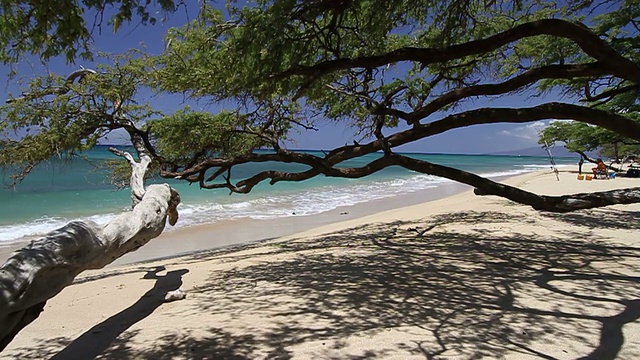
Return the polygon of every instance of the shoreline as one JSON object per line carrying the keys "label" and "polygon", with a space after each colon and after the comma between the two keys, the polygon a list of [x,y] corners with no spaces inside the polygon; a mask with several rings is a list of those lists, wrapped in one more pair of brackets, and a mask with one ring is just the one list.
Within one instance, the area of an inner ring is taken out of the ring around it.
{"label": "shoreline", "polygon": [[[433,187],[409,193],[339,207],[317,214],[292,216],[268,219],[240,218],[222,220],[212,223],[197,224],[173,229],[167,224],[162,234],[141,248],[133,252],[126,254],[105,267],[110,268],[131,264],[183,256],[199,252],[259,242],[290,235],[326,225],[355,219],[381,212],[434,201],[470,190],[472,186],[452,181],[446,181],[437,184]],[[12,253],[39,236],[0,245],[0,263],[5,262]],[[537,170],[511,175],[502,175],[490,178],[499,182],[512,178],[540,172],[544,170]],[[210,240],[211,233],[220,234],[216,239]],[[558,165],[559,169],[570,167],[570,165]]]}
{"label": "shoreline", "polygon": [[[430,188],[410,193],[339,207],[319,214],[292,216],[269,219],[240,218],[223,220],[212,223],[199,224],[173,229],[167,224],[163,233],[138,250],[124,255],[105,267],[109,269],[127,265],[143,263],[192,255],[196,253],[243,246],[289,236],[322,227],[357,220],[364,217],[417,205],[421,205],[468,192],[470,197],[477,197],[471,192],[472,186],[451,181],[447,181]],[[526,183],[524,179],[546,173],[553,174],[552,170],[538,170],[512,175],[502,175],[491,179],[498,182],[503,182],[516,186]],[[31,240],[19,240],[13,243],[0,245],[0,263],[4,262],[14,251],[24,246]],[[572,165],[557,165],[560,173],[577,174]],[[217,234],[216,238],[212,239],[211,234]]]}
{"label": "shoreline", "polygon": [[[247,218],[227,219],[213,223],[199,224],[173,229],[167,224],[163,233],[138,250],[127,254],[109,264],[107,268],[186,255],[202,251],[263,241],[292,234],[333,223],[354,219],[379,212],[436,200],[464,191],[471,187],[467,185],[454,182],[445,182],[428,189],[418,191],[411,193],[359,203],[354,205],[342,206],[319,214],[292,216],[270,219],[257,219]],[[0,263],[4,262],[14,251],[28,244],[31,239],[18,241],[0,246]],[[211,233],[219,235],[214,239],[210,238]],[[507,175],[498,178],[507,178]]]}
{"label": "shoreline", "polygon": [[[437,200],[376,212],[266,240],[85,272],[49,302],[38,319],[20,332],[0,357],[28,359],[73,358],[265,359],[283,357],[296,359],[319,358],[424,359],[427,353],[433,358],[573,359],[578,357],[634,359],[640,357],[640,318],[629,315],[640,298],[640,243],[636,236],[640,228],[639,204],[619,205],[564,214],[546,213],[493,196],[476,196],[468,189]],[[502,182],[544,195],[599,191],[637,186],[637,179],[578,181],[573,171],[560,171],[560,182],[551,171],[540,171],[509,178]],[[187,292],[187,299],[163,304],[164,293],[179,288]]]}
{"label": "shoreline", "polygon": [[[430,202],[468,191],[473,188],[468,185],[451,181],[447,181],[430,188],[406,194],[372,200],[353,205],[341,206],[329,211],[311,215],[304,215],[267,219],[241,218],[223,220],[212,223],[197,224],[173,229],[167,224],[162,234],[141,248],[133,252],[126,254],[104,268],[112,268],[130,264],[146,262],[189,255],[194,253],[265,241],[306,231],[314,228],[356,219],[382,212]],[[32,239],[28,239],[0,245],[0,263],[4,262],[13,252],[29,243]],[[503,175],[490,178],[495,181],[503,182],[539,173],[552,172],[551,170],[539,170],[511,175]],[[562,172],[571,172],[572,165],[557,165],[558,170]],[[218,234],[215,239],[211,239],[211,233]]]}
{"label": "shoreline", "polygon": [[[310,215],[293,216],[267,220],[246,218],[227,220],[209,224],[201,224],[165,232],[137,251],[124,255],[105,268],[112,268],[128,264],[149,262],[161,259],[173,258],[192,255],[204,251],[210,251],[258,243],[289,236],[317,228],[347,221],[354,220],[381,212],[434,201],[463,192],[469,188],[466,184],[446,183],[433,188],[420,191],[416,193],[402,195],[346,206],[342,206],[326,212]],[[210,239],[214,233],[216,238]]]}

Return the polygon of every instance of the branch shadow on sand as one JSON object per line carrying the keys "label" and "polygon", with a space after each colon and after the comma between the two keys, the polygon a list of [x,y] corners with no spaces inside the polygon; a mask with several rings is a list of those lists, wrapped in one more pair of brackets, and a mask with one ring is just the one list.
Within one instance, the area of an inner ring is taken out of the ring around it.
{"label": "branch shadow on sand", "polygon": [[[264,254],[272,260],[223,272],[212,273],[209,281],[190,291],[199,298],[190,312],[175,315],[203,317],[209,314],[225,314],[225,318],[199,330],[197,335],[190,329],[167,333],[142,352],[127,345],[128,339],[137,336],[135,331],[122,332],[100,355],[107,358],[169,359],[174,358],[231,359],[291,359],[303,345],[313,359],[371,359],[402,355],[428,359],[462,358],[473,359],[526,355],[534,358],[615,359],[623,349],[633,357],[640,358],[640,350],[625,348],[624,325],[640,319],[640,279],[637,268],[640,248],[610,243],[590,230],[593,223],[601,220],[608,229],[626,225],[626,221],[638,221],[638,213],[628,213],[624,223],[602,218],[602,213],[555,219],[590,226],[571,230],[558,230],[554,236],[500,231],[505,224],[549,220],[542,214],[536,221],[524,215],[469,211],[412,222],[373,224],[323,236],[312,241],[301,239],[275,244]],[[395,342],[379,343],[362,351],[349,346],[351,337],[364,336],[374,338],[381,333],[398,330],[406,334]],[[239,322],[246,321],[248,315],[261,320],[238,331],[233,328]],[[21,358],[37,358],[45,350],[36,348],[21,352]],[[464,233],[456,230],[456,225],[483,224]],[[239,259],[244,255],[225,254],[225,262]],[[193,258],[205,259],[207,255],[199,254]]]}
{"label": "branch shadow on sand", "polygon": [[576,225],[605,229],[635,229],[640,230],[640,217],[637,211],[628,210],[608,209],[604,210],[600,209],[594,209],[579,212],[563,214],[551,213],[542,213],[545,217]]}
{"label": "branch shadow on sand", "polygon": [[167,292],[180,288],[182,284],[182,276],[189,271],[185,269],[170,271],[163,275],[157,275],[166,268],[158,267],[144,274],[143,279],[155,280],[154,286],[132,305],[93,327],[66,345],[64,349],[53,356],[51,360],[92,359],[100,355],[111,346],[118,337],[130,327],[153,313],[164,301],[164,297]]}

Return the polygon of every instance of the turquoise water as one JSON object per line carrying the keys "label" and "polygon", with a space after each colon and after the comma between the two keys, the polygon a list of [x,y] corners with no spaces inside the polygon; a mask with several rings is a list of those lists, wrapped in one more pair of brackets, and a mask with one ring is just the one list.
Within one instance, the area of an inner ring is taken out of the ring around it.
{"label": "turquoise water", "polygon": [[[168,182],[180,192],[183,203],[179,208],[181,217],[178,226],[186,226],[242,217],[260,218],[264,219],[298,215],[310,215],[332,210],[340,206],[351,205],[388,197],[402,195],[435,187],[449,181],[435,176],[415,173],[398,167],[392,167],[362,179],[342,179],[318,177],[302,182],[282,182],[272,186],[266,183],[258,185],[250,194],[235,194],[230,196],[227,190],[200,190],[196,184],[192,185],[175,180],[158,179],[154,182]],[[86,158],[69,161],[54,159],[37,167],[24,181],[12,189],[0,188],[0,243],[11,242],[21,238],[41,235],[75,219],[90,219],[100,223],[108,222],[117,214],[130,208],[129,189],[117,190],[106,180],[106,170],[100,166],[104,159],[117,158],[102,145],[84,154]],[[409,154],[414,157],[488,176],[513,175],[550,167],[547,157],[524,157],[479,155]],[[234,178],[238,179],[275,166],[282,170],[305,169],[301,166],[263,163],[242,165],[235,170]],[[348,162],[344,166],[362,166],[380,155],[372,154]],[[557,164],[573,164],[577,161],[572,158],[555,158]],[[8,174],[4,173],[4,182],[8,182]]]}

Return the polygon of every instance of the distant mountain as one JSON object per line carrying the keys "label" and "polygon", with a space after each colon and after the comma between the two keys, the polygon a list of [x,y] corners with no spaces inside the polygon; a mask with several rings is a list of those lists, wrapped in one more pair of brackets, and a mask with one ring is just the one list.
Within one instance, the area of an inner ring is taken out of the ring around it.
{"label": "distant mountain", "polygon": [[[527,148],[509,151],[505,151],[492,153],[489,155],[497,155],[520,156],[547,156],[547,153],[544,148],[540,147],[530,147]],[[579,157],[579,155],[575,153],[567,151],[563,146],[556,146],[551,148],[551,152],[554,157]],[[593,155],[588,153],[587,155]]]}

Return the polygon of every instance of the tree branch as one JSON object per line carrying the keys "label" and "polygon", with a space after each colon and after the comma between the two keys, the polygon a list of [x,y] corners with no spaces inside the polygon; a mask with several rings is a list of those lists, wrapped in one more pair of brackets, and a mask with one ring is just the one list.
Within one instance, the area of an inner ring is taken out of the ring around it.
{"label": "tree branch", "polygon": [[597,95],[592,96],[589,92],[588,87],[585,88],[585,98],[580,100],[582,102],[592,102],[605,99],[611,98],[617,95],[627,92],[631,91],[635,91],[639,88],[637,84],[635,85],[630,85],[622,87],[618,87],[613,89],[607,90]]}
{"label": "tree branch", "polygon": [[[454,114],[433,122],[425,124],[416,124],[410,129],[393,134],[387,137],[390,146],[395,147],[454,129],[473,125],[499,123],[525,123],[533,121],[549,119],[560,119],[575,120],[599,126],[613,131],[628,138],[635,139],[640,132],[640,124],[623,116],[605,111],[577,105],[556,102],[552,102],[528,108],[482,108]],[[332,150],[325,160],[326,164],[333,165],[340,161],[357,157],[384,149],[382,144],[378,139],[367,144],[355,146],[346,146]],[[403,118],[411,118],[411,112]]]}
{"label": "tree branch", "polygon": [[274,184],[281,181],[302,181],[321,174],[331,177],[350,178],[360,178],[370,175],[390,166],[398,166],[418,172],[442,177],[472,186],[476,188],[474,192],[478,195],[497,195],[522,204],[528,205],[537,210],[541,210],[560,213],[618,204],[640,203],[640,188],[632,188],[602,192],[555,196],[538,195],[518,188],[496,182],[465,171],[424,161],[393,153],[386,153],[381,157],[361,167],[355,168],[337,168],[333,167],[315,168],[305,171],[296,173],[279,171],[263,171],[248,179],[239,182],[234,186],[228,183],[210,185],[210,188],[220,188],[225,187],[236,193],[249,193],[258,182],[270,179],[269,184]]}
{"label": "tree branch", "polygon": [[126,151],[122,151],[109,146],[108,150],[118,156],[123,157],[128,161],[131,167],[131,173],[129,185],[130,185],[131,193],[132,207],[134,208],[138,205],[145,195],[144,179],[148,167],[151,162],[151,158],[144,151],[140,157],[140,162],[135,161],[132,155]]}
{"label": "tree branch", "polygon": [[600,61],[596,63],[569,65],[550,65],[532,69],[522,74],[503,82],[495,84],[484,84],[465,87],[454,90],[440,96],[425,106],[416,109],[410,113],[405,113],[398,110],[384,111],[387,109],[379,109],[380,113],[397,116],[406,119],[409,124],[413,123],[428,116],[444,107],[462,99],[475,96],[483,96],[504,94],[534,83],[543,79],[556,79],[597,76],[606,74],[606,69]]}
{"label": "tree branch", "polygon": [[62,95],[66,93],[70,90],[69,85],[73,84],[77,78],[81,81],[86,76],[90,74],[97,74],[96,70],[82,68],[73,72],[67,77],[64,85],[62,86],[50,87],[37,92],[31,93],[23,93],[21,97],[7,99],[5,103],[10,103],[27,99],[32,99],[42,97],[49,95]]}
{"label": "tree branch", "polygon": [[373,68],[393,63],[405,61],[417,62],[423,65],[445,62],[470,56],[491,52],[507,44],[524,38],[541,35],[549,35],[569,39],[575,42],[585,53],[603,64],[611,74],[637,84],[639,71],[636,64],[617,53],[613,48],[582,24],[559,19],[544,19],[527,23],[517,26],[488,38],[442,48],[426,48],[406,47],[395,50],[385,54],[352,58],[344,58],[320,62],[314,65],[306,66],[299,65],[272,76],[277,79],[295,75],[301,75],[309,77],[311,81],[318,79],[321,75],[336,71],[354,68]]}
{"label": "tree branch", "polygon": [[[264,174],[258,174],[235,185],[226,184],[206,184],[201,182],[202,188],[228,188],[233,192],[247,193],[254,184],[267,179],[281,178],[296,181],[304,180],[319,174],[326,174],[330,168],[344,161],[379,151],[393,148],[454,129],[480,124],[503,123],[525,123],[538,120],[551,119],[572,119],[609,129],[634,140],[640,131],[640,124],[625,117],[601,110],[570,104],[552,102],[529,108],[483,108],[450,115],[442,119],[426,124],[414,124],[413,128],[362,144],[345,146],[332,150],[322,158],[311,154],[294,152],[284,150],[273,154],[249,154],[226,159],[214,158],[206,159],[189,168],[178,170],[162,169],[160,175],[169,178],[184,178],[214,168],[222,168],[229,169],[233,166],[253,162],[265,162],[272,161],[288,163],[296,163],[310,166],[312,170],[293,176],[287,173],[274,171]],[[206,181],[214,181],[222,172],[218,171]]]}
{"label": "tree branch", "polygon": [[91,221],[80,222],[76,221],[56,230],[18,250],[0,267],[0,351],[4,348],[22,328],[37,318],[47,300],[58,294],[62,289],[71,284],[77,275],[86,269],[100,269],[125,254],[136,250],[163,232],[167,219],[172,226],[177,222],[177,206],[181,200],[178,193],[167,184],[149,186],[142,200],[131,212],[123,213],[105,226],[99,225]]}

